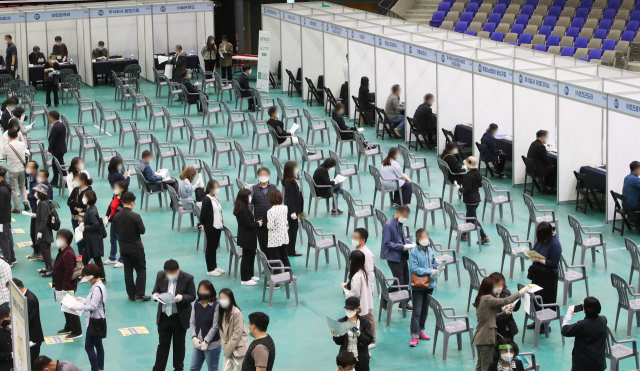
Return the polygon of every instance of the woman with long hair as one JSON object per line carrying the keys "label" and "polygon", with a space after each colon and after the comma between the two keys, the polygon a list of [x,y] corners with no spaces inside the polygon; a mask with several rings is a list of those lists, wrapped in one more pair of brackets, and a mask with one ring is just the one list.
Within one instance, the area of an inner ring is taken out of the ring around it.
{"label": "woman with long hair", "polygon": [[[394,194],[393,203],[398,206],[410,204],[412,196],[411,185],[411,180],[407,175],[402,172],[402,168],[397,160],[400,160],[401,154],[397,147],[391,147],[386,158],[382,161],[380,171],[381,177],[387,180],[381,180],[382,187],[386,189],[396,189],[399,183],[400,191],[395,191]],[[400,192],[402,192],[402,201],[400,198]]]}
{"label": "woman with long hair", "polygon": [[233,292],[227,288],[223,288],[219,294],[219,320],[218,324],[222,341],[223,357],[223,371],[240,371],[249,343],[248,337],[242,312],[236,302]]}
{"label": "woman with long hair", "polygon": [[363,252],[355,249],[350,255],[349,263],[350,269],[347,283],[342,283],[341,285],[347,297],[348,298],[354,296],[360,298],[360,306],[363,316],[369,313],[369,312],[373,307],[373,294],[368,279],[368,274],[365,267],[365,256]]}
{"label": "woman with long hair", "polygon": [[[205,71],[213,73],[215,71],[215,67],[217,55],[217,47],[215,44],[215,39],[212,35],[208,36],[205,44],[201,50],[201,54],[204,60],[204,65]],[[211,78],[211,75],[207,75],[206,78]]]}
{"label": "woman with long hair", "polygon": [[[84,170],[83,172],[77,172],[73,180],[73,187],[68,198],[67,203],[70,209],[72,220],[71,219],[73,230],[75,230],[83,220],[84,215],[87,208],[86,204],[83,203],[83,199],[84,193],[92,190],[91,186],[93,181]],[[78,261],[81,261],[84,250],[85,241],[83,240],[77,242],[78,250]],[[70,171],[67,177],[71,177],[72,173]]]}
{"label": "woman with long hair", "polygon": [[201,215],[199,228],[205,232],[206,239],[205,254],[207,269],[207,275],[218,277],[225,272],[217,266],[217,261],[216,254],[224,225],[223,224],[221,204],[217,196],[220,191],[220,187],[217,181],[210,179],[206,188],[206,196],[202,202]]}
{"label": "woman with long hair", "polygon": [[88,179],[92,179],[91,178],[90,174],[85,170],[84,166],[84,160],[79,157],[74,157],[71,162],[68,169],[67,182],[67,187],[70,194],[75,186],[73,182],[76,176],[80,173],[85,173]]}
{"label": "woman with long hair", "polygon": [[113,188],[115,183],[119,181],[124,181],[128,187],[131,179],[129,169],[123,175],[122,171],[123,163],[121,157],[113,156],[110,161],[107,169],[108,173],[108,180],[111,187]]}
{"label": "woman with long hair", "polygon": [[331,211],[331,215],[343,215],[342,211],[338,209],[338,197],[333,195],[342,194],[342,183],[337,183],[332,179],[330,177],[329,172],[335,168],[336,164],[336,160],[332,158],[328,158],[314,171],[313,178],[316,186],[332,186],[332,191],[326,187],[316,187],[316,195],[320,197],[333,199],[333,207]]}
{"label": "woman with long hair", "polygon": [[216,291],[212,283],[208,280],[204,280],[199,283],[197,291],[198,297],[192,307],[190,319],[190,333],[193,343],[192,361],[191,362],[190,371],[200,371],[206,359],[207,371],[218,371],[218,367],[221,348],[221,338],[219,330],[219,304],[216,298]]}
{"label": "woman with long hair", "polygon": [[[521,301],[519,301],[511,307],[510,313],[497,319],[497,327],[498,334],[505,338],[513,339],[519,332],[517,325],[511,313],[518,311],[521,305]],[[505,282],[505,278],[500,272],[495,272],[490,275],[496,281],[497,285],[498,298],[505,298],[512,295]],[[500,308],[499,312],[503,310]]]}
{"label": "woman with long hair", "polygon": [[[202,177],[197,172],[193,166],[187,166],[182,172],[179,177],[180,181],[178,185],[178,195],[182,204],[183,209],[187,210],[191,210],[196,200],[193,196],[196,189],[199,186],[203,185]],[[195,184],[191,184],[195,178],[198,174],[198,178]]]}
{"label": "woman with long hair", "polygon": [[458,148],[456,144],[452,142],[450,142],[445,145],[445,148],[439,158],[448,164],[451,173],[448,174],[448,178],[451,183],[456,183],[461,186],[466,170],[461,167],[458,161]]}
{"label": "woman with long hair", "polygon": [[289,241],[287,248],[287,255],[291,257],[298,256],[302,256],[302,254],[297,252],[295,248],[299,224],[298,217],[303,213],[304,207],[304,200],[298,179],[300,179],[299,168],[297,163],[293,161],[287,161],[284,166],[282,185],[284,190],[284,203],[288,208],[288,216],[287,218],[289,227],[288,231]]}
{"label": "woman with long hair", "polygon": [[251,199],[251,193],[249,189],[241,189],[238,193],[235,200],[233,213],[236,217],[238,227],[237,238],[238,246],[242,248],[243,254],[241,261],[241,284],[251,286],[256,285],[259,278],[254,276],[254,265],[257,247],[257,236],[256,232],[258,227],[262,225],[262,221],[256,221],[254,215],[249,206]]}
{"label": "woman with long hair", "polygon": [[88,205],[84,216],[83,221],[80,225],[80,229],[83,233],[83,238],[85,245],[82,261],[85,267],[92,258],[96,266],[100,269],[101,273],[100,277],[104,283],[107,283],[102,258],[104,255],[104,246],[103,242],[106,231],[103,225],[103,222],[96,207],[97,197],[94,191],[91,190],[83,193],[83,204]]}
{"label": "woman with long hair", "polygon": [[[369,124],[373,124],[373,112],[375,109],[375,99],[369,90],[369,79],[366,75],[361,78],[361,83],[359,89],[358,95],[360,107],[363,112],[363,114],[367,115],[367,120]],[[361,123],[366,122],[362,116],[361,118]]]}

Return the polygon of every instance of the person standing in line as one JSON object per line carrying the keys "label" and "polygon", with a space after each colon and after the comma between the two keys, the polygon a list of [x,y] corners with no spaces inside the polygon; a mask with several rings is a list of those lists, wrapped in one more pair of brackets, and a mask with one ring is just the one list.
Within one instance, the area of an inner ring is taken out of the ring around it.
{"label": "person standing in line", "polygon": [[425,276],[430,276],[430,282],[428,287],[420,287],[409,284],[408,288],[412,293],[413,311],[411,317],[410,329],[411,337],[410,347],[418,346],[419,340],[430,340],[430,337],[424,333],[425,325],[428,314],[429,304],[429,300],[428,296],[432,295],[437,286],[436,278],[438,274],[434,251],[431,247],[429,232],[421,228],[416,231],[417,245],[412,248],[409,253],[409,269],[411,276],[415,275],[420,277]]}
{"label": "person standing in line", "polygon": [[288,227],[289,243],[287,249],[287,255],[290,257],[302,256],[302,254],[296,251],[296,244],[299,225],[298,217],[303,214],[304,206],[304,199],[298,181],[300,177],[298,165],[295,161],[289,161],[285,163],[283,174],[284,203],[288,208]]}
{"label": "person standing in line", "polygon": [[60,73],[59,75],[60,67],[55,55],[51,53],[48,63],[44,67],[44,79],[46,94],[46,104],[47,108],[51,108],[51,93],[53,93],[54,103],[56,109],[59,105],[59,93]]}
{"label": "person standing in line", "polygon": [[[403,225],[407,220],[410,212],[409,206],[403,205],[397,208],[396,213],[383,227],[382,234],[382,242],[380,255],[381,259],[386,260],[393,276],[398,279],[399,285],[410,285],[410,277],[408,263],[409,255],[408,251],[414,246],[406,237]],[[407,303],[406,309],[411,312],[413,307]],[[383,300],[382,305],[383,309],[387,307],[387,303]],[[389,289],[390,292],[394,292],[399,289]]]}
{"label": "person standing in line", "polygon": [[[30,161],[27,165],[26,170],[27,176],[27,180],[29,184],[29,192],[27,196],[30,206],[31,212],[35,214],[37,213],[37,199],[35,191],[35,187],[39,184],[47,185],[49,199],[53,200],[53,189],[51,185],[48,181],[49,172],[44,169],[38,171],[38,163],[34,161]],[[35,241],[36,235],[36,219],[31,217],[30,232],[31,241]],[[42,256],[38,246],[35,244],[31,244],[35,252],[27,258],[34,259],[42,260]]]}
{"label": "person standing in line", "polygon": [[[479,189],[482,189],[482,176],[478,170],[478,162],[476,158],[472,156],[470,156],[464,161],[469,171],[465,174],[459,191],[463,197],[463,201],[466,206],[466,218],[474,218],[466,220],[469,223],[477,223],[477,227],[480,228],[480,235],[481,239],[480,243],[484,245],[490,243],[490,240],[481,225],[477,215],[477,209],[480,204],[481,200]],[[460,237],[462,241],[466,241],[471,236],[468,234],[464,234]]]}
{"label": "person standing in line", "polygon": [[355,368],[356,371],[370,371],[369,365],[370,357],[368,347],[372,341],[372,335],[370,329],[370,322],[360,315],[363,311],[360,305],[360,298],[351,296],[346,299],[344,308],[346,316],[337,320],[340,322],[346,322],[353,323],[353,327],[345,334],[340,336],[332,329],[333,341],[340,346],[340,353],[345,352],[350,352],[356,357],[357,361]]}
{"label": "person standing in line", "polygon": [[[562,256],[562,248],[558,238],[555,234],[555,229],[549,222],[541,222],[536,229],[536,242],[532,249],[545,258],[532,258],[531,273],[531,282],[543,288],[543,289],[535,293],[542,298],[542,304],[557,303],[558,275],[559,264]],[[531,324],[526,327],[529,329],[535,329],[535,325]]]}
{"label": "person standing in line", "polygon": [[269,202],[269,197],[270,193],[278,189],[277,184],[270,184],[270,170],[265,167],[261,167],[257,172],[259,183],[254,185],[250,188],[251,196],[250,204],[254,213],[256,221],[262,221],[262,223],[256,232],[260,249],[267,257],[269,256],[267,249],[268,243],[267,212],[272,206]]}
{"label": "person standing in line", "polygon": [[[215,69],[217,54],[217,47],[215,44],[215,40],[214,36],[208,36],[206,43],[201,50],[201,54],[204,60],[205,68],[204,66],[204,71],[214,73]],[[211,74],[206,76],[207,79],[211,78]]]}
{"label": "person standing in line", "polygon": [[19,102],[17,97],[12,96],[8,98],[3,102],[2,109],[2,113],[0,117],[0,123],[4,131],[8,131],[12,126],[10,125],[10,121],[13,116],[13,112],[16,108],[16,107]]}
{"label": "person standing in line", "polygon": [[30,211],[30,209],[27,198],[26,183],[26,175],[25,171],[26,163],[26,158],[25,156],[28,152],[26,148],[25,143],[18,140],[18,130],[12,127],[8,132],[10,142],[4,148],[3,158],[6,158],[9,175],[12,191],[12,197],[14,205],[12,212],[17,214],[20,213],[19,195],[22,199],[22,204],[25,211]]}
{"label": "person standing in line", "polygon": [[362,318],[370,322],[371,343],[367,345],[370,350],[373,344],[375,323],[372,313],[373,309],[373,294],[372,287],[369,282],[369,275],[366,266],[366,258],[363,251],[355,250],[350,254],[349,282],[341,284],[347,298],[356,297],[360,299],[360,306]]}
{"label": "person standing in line", "polygon": [[197,292],[198,298],[193,305],[189,322],[190,334],[194,346],[192,356],[190,371],[200,371],[204,362],[206,361],[208,371],[218,371],[218,367],[221,350],[221,338],[219,328],[219,304],[216,298],[216,292],[212,283],[208,280],[204,280],[199,283]]}
{"label": "person standing in line", "polygon": [[165,371],[173,338],[173,370],[183,370],[185,353],[185,337],[189,324],[192,307],[191,303],[195,300],[196,293],[193,276],[181,270],[177,261],[170,259],[165,262],[164,269],[158,272],[153,291],[153,299],[158,302],[160,294],[168,293],[174,296],[174,301],[169,304],[158,303],[157,321],[159,340],[153,371]]}
{"label": "person standing in line", "polygon": [[216,255],[224,225],[222,215],[222,210],[218,195],[220,191],[219,183],[211,178],[208,183],[206,189],[206,196],[202,203],[201,214],[200,220],[201,224],[199,228],[205,232],[206,240],[205,255],[207,270],[207,275],[216,277],[220,276],[226,272],[217,266],[217,259]]}
{"label": "person standing in line", "polygon": [[17,48],[15,44],[13,43],[11,35],[5,35],[4,39],[7,45],[6,53],[5,66],[9,73],[12,77],[12,79],[16,79],[16,72],[18,67]]}
{"label": "person standing in line", "polygon": [[[365,270],[367,275],[370,293],[373,295],[374,291],[374,284],[375,274],[374,270],[375,262],[375,256],[366,245],[369,236],[368,231],[364,228],[356,228],[352,235],[352,247],[354,247],[356,251],[361,251],[365,257]],[[373,302],[371,302],[371,306],[368,313],[365,312],[364,317],[368,319],[371,323],[371,331],[373,338],[372,342],[369,346],[369,349],[376,347],[376,321],[373,315]]]}
{"label": "person standing in line", "polygon": [[[78,280],[72,278],[76,265],[76,255],[71,245],[74,236],[72,232],[67,229],[60,229],[56,235],[56,245],[59,249],[53,267],[52,289],[59,292],[64,291],[74,296],[77,289]],[[72,339],[82,337],[82,329],[79,316],[74,315],[63,311],[65,319],[65,324],[63,328],[56,333],[59,335],[67,334],[66,338]]]}
{"label": "person standing in line", "polygon": [[7,168],[0,165],[0,248],[4,257],[9,261],[12,266],[18,262],[15,258],[13,238],[11,231],[11,188],[9,184],[6,180],[7,174]]}
{"label": "person standing in line", "polygon": [[[72,182],[72,187],[73,187],[67,200],[67,204],[70,210],[71,216],[71,223],[74,231],[83,221],[85,213],[87,209],[87,205],[83,203],[84,196],[87,192],[92,191],[92,186],[93,180],[89,178],[87,174],[83,172],[76,172]],[[85,248],[85,239],[76,242],[78,249],[78,257],[81,261]],[[68,177],[70,177],[74,174],[70,167]],[[74,162],[72,161],[72,166]]]}
{"label": "person standing in line", "polygon": [[227,82],[227,83],[231,83],[232,79],[233,79],[232,68],[233,44],[229,43],[228,40],[227,35],[222,35],[222,41],[218,48],[220,57],[219,62],[221,69],[221,78]]}
{"label": "person standing in line", "polygon": [[[48,154],[56,158],[60,165],[64,165],[64,155],[67,151],[66,138],[66,128],[60,120],[60,114],[56,111],[49,111],[48,120],[52,126],[49,133],[48,140],[49,141]],[[62,177],[66,175],[66,171],[62,170],[62,174],[58,174],[57,166],[53,166],[53,178],[51,183],[53,187],[59,187],[58,176]],[[56,87],[56,94],[57,96],[57,85]]]}
{"label": "person standing in line", "polygon": [[[28,318],[29,336],[29,341],[35,344],[30,347],[30,356],[32,362],[39,356],[41,345],[44,340],[43,332],[41,323],[39,305],[39,300],[33,292],[24,287],[23,281],[13,277],[13,282],[27,299]],[[6,286],[8,287],[9,283],[7,281]]]}
{"label": "person standing in line", "polygon": [[591,371],[603,371],[607,368],[605,352],[608,347],[608,335],[607,318],[600,315],[601,309],[601,305],[598,299],[594,297],[587,297],[582,304],[585,316],[584,319],[572,325],[571,320],[575,312],[575,306],[569,306],[567,313],[563,321],[561,331],[562,336],[575,338],[574,347],[572,353],[572,371],[590,370]]}
{"label": "person standing in line", "polygon": [[113,196],[108,208],[105,216],[106,220],[105,228],[110,225],[110,251],[108,259],[104,263],[105,265],[114,264],[114,268],[124,267],[122,253],[116,261],[116,257],[118,250],[118,235],[114,225],[112,222],[115,214],[123,209],[122,196],[124,193],[128,191],[128,184],[120,179],[112,186]]}
{"label": "person standing in line", "polygon": [[241,285],[255,286],[259,278],[254,276],[254,264],[257,251],[257,237],[256,232],[263,222],[261,220],[257,221],[249,207],[251,200],[251,194],[249,190],[245,189],[241,189],[238,193],[235,200],[233,213],[236,217],[238,227],[237,238],[238,246],[242,248],[242,258],[240,263],[241,279]]}
{"label": "person standing in line", "polygon": [[229,288],[224,288],[220,291],[219,298],[219,326],[222,343],[223,357],[223,371],[240,371],[246,354],[249,343],[244,320],[242,313],[235,300],[233,292]]}
{"label": "person standing in line", "polygon": [[68,168],[68,174],[71,175],[66,178],[67,185],[66,183],[69,194],[71,194],[73,190],[77,186],[74,182],[76,178],[80,173],[84,173],[87,177],[87,179],[91,179],[89,172],[85,168],[84,160],[80,157],[74,157],[71,162]]}
{"label": "person standing in line", "polygon": [[97,198],[95,191],[91,190],[84,193],[82,201],[87,207],[81,226],[85,243],[85,253],[83,254],[82,263],[86,266],[92,258],[94,263],[100,270],[100,277],[104,285],[107,282],[102,258],[104,255],[104,245],[103,241],[106,235],[106,230],[103,223],[96,206]]}
{"label": "person standing in line", "polygon": [[7,306],[0,306],[0,371],[10,371],[14,370],[13,359],[11,319],[11,309]]}
{"label": "person standing in line", "polygon": [[36,224],[36,239],[34,243],[38,244],[45,264],[45,269],[40,271],[43,277],[53,277],[53,269],[51,257],[51,244],[54,241],[52,228],[48,225],[52,217],[51,214],[52,207],[48,195],[48,188],[43,184],[38,184],[35,188],[36,195],[38,199],[38,204],[37,213],[35,214]]}
{"label": "person standing in line", "polygon": [[[402,168],[398,162],[401,156],[399,149],[396,147],[391,147],[386,158],[381,162],[380,173],[381,177],[388,180],[381,180],[382,187],[386,189],[394,189],[400,186],[400,191],[394,191],[393,204],[396,205],[410,205],[412,197],[411,184],[411,179],[402,172]],[[400,198],[400,192],[402,192],[402,201]]]}
{"label": "person standing in line", "polygon": [[[112,222],[115,227],[120,247],[120,251],[124,266],[124,274],[126,289],[130,301],[149,301],[151,297],[145,296],[146,276],[146,262],[143,243],[140,236],[145,233],[146,229],[140,215],[132,211],[135,204],[136,196],[130,192],[124,192],[122,196],[123,209],[114,215]],[[134,268],[137,276],[134,284],[133,273]]]}
{"label": "person standing in line", "polygon": [[269,202],[271,206],[267,213],[268,245],[268,250],[269,254],[267,256],[269,260],[280,260],[285,267],[290,267],[287,251],[287,247],[289,242],[288,230],[288,209],[286,205],[283,205],[283,196],[280,191],[276,190],[269,194]]}
{"label": "person standing in line", "polygon": [[266,333],[269,323],[269,316],[261,312],[254,312],[249,315],[249,327],[248,325],[249,334],[255,339],[248,347],[242,366],[241,371],[272,371],[275,360],[276,353],[275,344],[272,338]]}
{"label": "person standing in line", "polygon": [[68,57],[68,49],[66,45],[67,44],[62,43],[62,39],[61,36],[55,36],[55,43],[52,49],[52,54],[56,56],[56,58],[62,61],[62,62],[66,62]]}

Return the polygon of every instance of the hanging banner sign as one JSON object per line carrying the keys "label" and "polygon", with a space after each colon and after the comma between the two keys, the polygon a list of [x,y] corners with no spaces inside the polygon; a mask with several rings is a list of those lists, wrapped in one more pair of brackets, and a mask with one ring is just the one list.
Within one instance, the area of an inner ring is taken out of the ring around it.
{"label": "hanging banner sign", "polygon": [[519,73],[513,75],[513,83],[519,85],[543,91],[553,94],[558,94],[558,85],[556,81],[543,79],[538,77]]}
{"label": "hanging banner sign", "polygon": [[479,62],[476,62],[476,72],[481,75],[498,79],[511,83],[513,80],[513,73],[511,70],[505,69],[491,65],[483,64]]}
{"label": "hanging banner sign", "polygon": [[352,30],[349,33],[349,38],[355,40],[372,45],[376,44],[375,43],[375,36],[360,32]]}
{"label": "hanging banner sign", "polygon": [[280,11],[268,8],[263,6],[262,9],[262,14],[265,15],[276,18],[280,18]]}
{"label": "hanging banner sign", "polygon": [[0,24],[3,23],[17,23],[24,22],[26,18],[24,14],[8,14],[4,15],[0,15]]}
{"label": "hanging banner sign", "polygon": [[153,5],[153,14],[179,13],[187,12],[208,11],[213,11],[213,3],[196,3],[192,4],[168,5],[170,4],[162,5]]}
{"label": "hanging banner sign", "polygon": [[269,81],[270,61],[271,31],[265,31],[259,30],[259,40],[258,63],[257,71],[256,90],[264,92],[269,92]]}
{"label": "hanging banner sign", "polygon": [[27,22],[47,21],[56,20],[76,19],[89,18],[89,10],[65,10],[63,11],[40,12],[36,13],[27,13],[26,18]]}
{"label": "hanging banner sign", "polygon": [[411,45],[405,45],[405,54],[434,62],[438,61],[437,60],[437,52],[432,50]]}
{"label": "hanging banner sign", "polygon": [[606,108],[607,104],[607,95],[597,91],[571,86],[572,85],[560,84],[560,96],[565,97],[576,100]]}
{"label": "hanging banner sign", "polygon": [[405,45],[404,43],[392,40],[377,37],[377,40],[376,45],[383,48],[395,51],[400,53],[404,53]]}
{"label": "hanging banner sign", "polygon": [[325,32],[327,32],[343,37],[348,37],[348,29],[343,27],[338,26],[329,24],[325,24]]}
{"label": "hanging banner sign", "polygon": [[300,24],[301,22],[301,17],[298,15],[293,14],[289,13],[281,12],[281,19],[291,23]]}
{"label": "hanging banner sign", "polygon": [[640,106],[637,102],[629,101],[614,97],[610,96],[608,100],[608,109],[614,110],[623,113],[635,116],[640,118]]}
{"label": "hanging banner sign", "polygon": [[153,12],[151,6],[146,6],[142,7],[137,7],[117,8],[90,9],[90,17],[95,18],[99,18],[119,16],[140,15],[149,15]]}
{"label": "hanging banner sign", "polygon": [[448,66],[460,69],[471,72],[473,69],[473,63],[471,60],[455,56],[448,55],[446,54],[438,53],[437,58],[438,63]]}
{"label": "hanging banner sign", "polygon": [[322,22],[307,18],[302,17],[302,25],[306,27],[313,28],[317,30],[322,31],[323,29],[323,24]]}

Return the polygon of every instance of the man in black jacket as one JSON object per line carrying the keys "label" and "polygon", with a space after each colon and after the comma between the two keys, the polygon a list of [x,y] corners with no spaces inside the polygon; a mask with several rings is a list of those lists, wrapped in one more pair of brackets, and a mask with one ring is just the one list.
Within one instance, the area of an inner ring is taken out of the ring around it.
{"label": "man in black jacket", "polygon": [[416,126],[419,131],[423,133],[424,139],[429,142],[435,142],[435,139],[432,137],[436,134],[437,128],[437,123],[433,114],[431,106],[433,105],[435,99],[433,94],[426,94],[424,98],[424,103],[420,104],[416,110],[414,114],[414,121]]}
{"label": "man in black jacket", "polygon": [[[48,138],[49,142],[48,153],[57,159],[60,165],[64,165],[64,155],[67,151],[66,140],[66,127],[60,120],[60,114],[55,110],[49,112],[48,117],[49,122],[52,126]],[[56,167],[53,165],[53,173],[54,175],[51,183],[53,187],[58,187],[58,177],[67,175],[64,171],[59,175]]]}
{"label": "man in black jacket", "polygon": [[[149,301],[151,297],[145,296],[146,274],[146,261],[144,247],[141,241],[141,235],[145,233],[146,229],[140,215],[132,211],[135,204],[136,196],[130,192],[125,192],[122,196],[121,201],[123,205],[123,209],[112,217],[112,222],[117,232],[121,256],[123,260],[126,290],[130,301]],[[133,273],[134,269],[137,276],[134,284]]]}
{"label": "man in black jacket", "polygon": [[6,180],[7,174],[7,168],[4,166],[0,166],[0,248],[5,259],[12,265],[16,262],[14,251],[14,245],[11,230],[11,188]]}
{"label": "man in black jacket", "polygon": [[[23,283],[20,279],[12,278],[13,282],[27,299],[29,336],[29,341],[35,343],[30,348],[31,363],[33,363],[40,354],[41,345],[44,340],[43,332],[41,324],[39,306],[39,301],[35,294],[29,290],[25,288]],[[6,286],[9,286],[8,281]]]}
{"label": "man in black jacket", "polygon": [[[484,231],[477,217],[477,209],[481,201],[481,197],[479,191],[482,187],[482,176],[478,170],[478,160],[474,157],[470,155],[464,162],[469,171],[465,174],[459,191],[463,197],[463,201],[466,206],[466,217],[471,219],[467,219],[468,223],[477,223],[480,232],[481,244],[487,244],[490,242],[489,238]],[[462,242],[471,237],[464,233],[461,238]]]}
{"label": "man in black jacket", "polygon": [[583,304],[585,318],[574,324],[570,323],[571,319],[574,314],[575,306],[570,306],[562,324],[561,332],[562,336],[569,337],[575,337],[574,347],[572,354],[572,371],[580,371],[584,370],[597,371],[601,371],[606,370],[605,351],[608,334],[606,317],[599,315],[601,311],[601,305],[596,297],[586,297]]}
{"label": "man in black jacket", "polygon": [[33,47],[33,51],[29,56],[29,63],[35,65],[43,65],[45,64],[47,60],[44,54],[40,51],[40,47],[39,46],[35,46]]}
{"label": "man in black jacket", "polygon": [[0,117],[0,123],[4,131],[8,131],[11,127],[9,123],[10,119],[13,117],[12,113],[15,108],[19,102],[16,97],[9,97],[3,104],[4,108]]}
{"label": "man in black jacket", "polygon": [[[182,51],[182,46],[178,44],[175,48],[175,53],[176,53],[171,62],[173,65],[173,69],[172,82],[181,82],[183,73],[186,69],[187,61],[187,55]],[[177,100],[180,101],[180,99]]]}
{"label": "man in black jacket", "polygon": [[265,167],[261,167],[257,172],[259,183],[254,185],[250,188],[251,196],[251,200],[250,204],[253,210],[256,222],[262,219],[262,225],[256,229],[259,245],[262,252],[268,257],[268,248],[267,250],[268,240],[267,217],[267,212],[272,206],[269,202],[269,193],[275,190],[279,190],[277,184],[270,184],[270,170]]}
{"label": "man in black jacket", "polygon": [[188,104],[197,104],[198,113],[203,114],[201,103],[200,105],[199,93],[201,93],[197,87],[192,84],[190,80],[191,76],[190,71],[186,70],[182,73],[182,79],[181,83],[184,85],[188,93],[187,96]]}
{"label": "man in black jacket", "polygon": [[[536,134],[536,140],[531,144],[526,157],[533,161],[537,170],[538,174],[544,178],[545,193],[551,194],[555,193],[557,173],[556,172],[556,166],[552,164],[549,159],[546,147],[547,146],[546,142],[548,138],[548,131],[544,130],[539,130]],[[527,168],[527,174],[534,174],[535,169],[531,169]]]}
{"label": "man in black jacket", "polygon": [[[241,89],[241,97],[252,97],[252,91],[249,85],[249,80],[248,75],[251,74],[251,65],[244,65],[242,68],[242,74],[236,79]],[[248,111],[254,111],[254,103],[253,98],[248,100]]]}
{"label": "man in black jacket", "polygon": [[155,301],[162,300],[159,295],[166,293],[173,295],[175,301],[167,304],[158,303],[157,321],[159,338],[159,344],[157,350],[154,371],[165,371],[173,337],[173,370],[183,370],[185,353],[185,340],[186,332],[189,327],[192,307],[191,303],[195,300],[196,292],[193,276],[179,269],[178,261],[171,259],[164,263],[164,270],[158,272],[153,291],[153,297]]}
{"label": "man in black jacket", "polygon": [[278,136],[278,144],[282,144],[290,138],[281,138],[284,137],[290,137],[294,144],[298,144],[297,138],[295,137],[289,132],[284,129],[284,124],[282,121],[278,120],[279,110],[276,106],[273,106],[268,109],[269,120],[265,123],[272,127],[275,131]]}

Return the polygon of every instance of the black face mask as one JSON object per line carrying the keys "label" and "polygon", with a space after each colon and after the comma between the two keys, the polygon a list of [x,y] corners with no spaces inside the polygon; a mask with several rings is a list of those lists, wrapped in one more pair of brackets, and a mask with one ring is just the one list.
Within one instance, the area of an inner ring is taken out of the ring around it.
{"label": "black face mask", "polygon": [[210,294],[204,294],[198,293],[198,296],[200,300],[208,300],[212,297],[211,296]]}
{"label": "black face mask", "polygon": [[11,320],[9,319],[7,319],[0,322],[0,326],[3,328],[7,328],[11,324]]}

